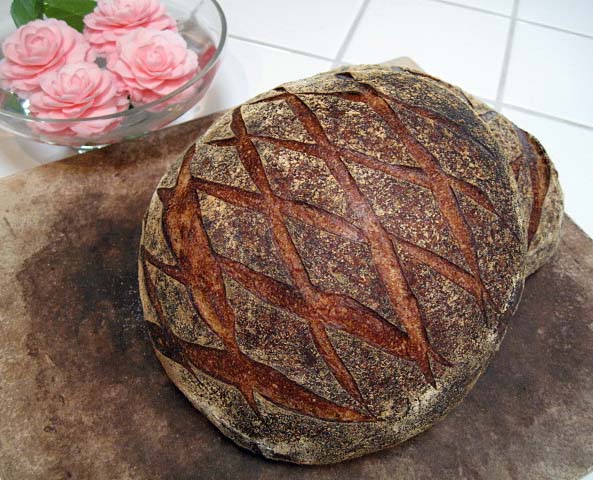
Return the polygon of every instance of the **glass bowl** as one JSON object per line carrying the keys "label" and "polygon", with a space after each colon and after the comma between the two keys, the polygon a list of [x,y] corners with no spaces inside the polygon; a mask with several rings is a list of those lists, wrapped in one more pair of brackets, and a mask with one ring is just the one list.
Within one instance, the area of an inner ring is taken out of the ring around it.
{"label": "glass bowl", "polygon": [[[12,134],[48,144],[72,147],[82,151],[100,147],[141,136],[164,127],[196,105],[209,88],[218,69],[227,34],[226,21],[223,11],[216,0],[163,0],[168,12],[177,22],[178,29],[190,48],[198,54],[200,69],[196,75],[183,86],[156,101],[115,114],[97,117],[60,120],[37,118],[28,114],[28,101],[23,101],[11,92],[0,89],[0,127]],[[47,130],[61,130],[69,124],[89,122],[94,122],[104,120],[114,124],[108,131],[104,131],[96,135],[84,137],[61,133],[47,133]],[[3,40],[16,28],[9,19],[4,19],[0,24],[0,36]]]}

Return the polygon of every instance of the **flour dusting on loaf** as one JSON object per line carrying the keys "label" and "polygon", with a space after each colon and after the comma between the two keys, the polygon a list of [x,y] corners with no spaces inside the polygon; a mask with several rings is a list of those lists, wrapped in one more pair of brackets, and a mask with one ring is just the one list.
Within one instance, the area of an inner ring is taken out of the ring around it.
{"label": "flour dusting on loaf", "polygon": [[168,172],[155,192],[145,219],[139,261],[141,294],[145,315],[157,355],[174,383],[223,433],[242,446],[269,458],[307,464],[333,463],[395,445],[433,425],[465,396],[498,348],[522,290],[528,238],[523,200],[504,146],[466,96],[421,73],[404,69],[351,67],[283,85],[224,114]]}

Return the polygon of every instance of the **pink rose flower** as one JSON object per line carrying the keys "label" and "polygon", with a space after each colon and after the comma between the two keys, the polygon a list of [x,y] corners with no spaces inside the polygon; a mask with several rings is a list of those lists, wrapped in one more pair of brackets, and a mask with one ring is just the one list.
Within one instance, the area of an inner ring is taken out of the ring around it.
{"label": "pink rose flower", "polygon": [[[121,90],[117,80],[109,71],[100,69],[95,63],[79,63],[66,65],[57,71],[46,74],[40,79],[41,91],[34,93],[30,98],[30,110],[33,115],[40,118],[61,119],[88,118],[113,114],[128,109],[129,105],[127,94]],[[121,122],[120,118],[115,119],[65,123],[39,123],[35,126],[42,132],[70,136],[78,135],[83,136],[92,136],[108,131]]]}
{"label": "pink rose flower", "polygon": [[32,93],[39,90],[40,78],[43,74],[57,70],[67,63],[90,62],[95,61],[95,54],[91,47],[81,34],[63,21],[51,18],[44,20],[35,20],[21,27],[6,39],[2,46],[5,58],[0,62],[0,85],[21,95],[26,98]]}
{"label": "pink rose flower", "polygon": [[109,55],[114,51],[117,40],[137,28],[149,28],[162,31],[166,30],[177,31],[176,21],[165,12],[165,7],[157,0],[99,0],[94,11],[84,18],[85,27],[84,34],[88,41],[102,54]]}
{"label": "pink rose flower", "polygon": [[170,31],[162,31],[140,28],[119,39],[116,45],[116,50],[109,58],[107,66],[121,81],[129,91],[133,104],[138,105],[154,101],[172,92],[187,83],[196,73],[199,67],[196,53],[188,49],[185,40],[177,33]]}

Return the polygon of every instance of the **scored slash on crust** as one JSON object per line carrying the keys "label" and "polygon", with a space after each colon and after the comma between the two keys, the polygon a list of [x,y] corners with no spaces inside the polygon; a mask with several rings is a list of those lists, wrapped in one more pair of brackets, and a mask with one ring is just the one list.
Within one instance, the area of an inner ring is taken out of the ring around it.
{"label": "scored slash on crust", "polygon": [[[528,246],[531,245],[533,239],[538,229],[542,213],[543,204],[549,188],[550,182],[550,162],[545,151],[539,141],[526,132],[516,127],[513,127],[522,147],[522,154],[518,160],[529,169],[533,199],[532,206],[529,216],[527,235]],[[516,178],[519,175],[520,167],[515,167],[515,161],[512,165]]]}
{"label": "scored slash on crust", "polygon": [[[162,220],[163,233],[178,265],[167,265],[155,258],[142,246],[141,264],[145,271],[145,288],[161,325],[150,323],[151,335],[157,349],[192,373],[192,366],[239,389],[252,409],[258,413],[253,391],[283,407],[327,420],[368,421],[376,419],[368,410],[356,382],[335,350],[326,332],[327,325],[341,329],[390,354],[414,361],[431,385],[436,386],[430,360],[451,366],[430,344],[417,298],[410,285],[398,254],[398,248],[440,273],[473,295],[486,318],[486,301],[497,309],[481,279],[473,236],[458,201],[456,190],[465,194],[485,209],[498,216],[488,198],[477,188],[444,172],[436,159],[411,133],[384,96],[368,85],[358,82],[361,92],[331,93],[351,101],[365,103],[383,118],[415,159],[419,167],[396,166],[384,164],[368,156],[333,145],[313,112],[299,96],[280,88],[277,95],[259,102],[284,99],[315,142],[311,144],[248,134],[239,106],[232,112],[231,129],[235,137],[209,142],[213,146],[233,146],[259,193],[248,192],[234,187],[192,177],[188,168],[196,147],[185,155],[175,187],[157,190],[165,208]],[[248,357],[240,350],[235,338],[235,317],[226,297],[223,274],[230,277],[264,301],[293,313],[306,320],[316,347],[336,379],[357,405],[355,409],[336,404],[315,394],[272,368]],[[405,333],[373,311],[348,296],[325,292],[313,285],[285,224],[288,215],[330,233],[367,244],[375,267],[396,314],[405,327]],[[438,255],[387,232],[350,173],[343,158],[380,171],[397,178],[430,189],[469,266],[469,272]],[[198,190],[235,205],[255,210],[267,216],[276,245],[295,285],[284,284],[214,252],[202,222]],[[350,209],[360,225],[354,226],[343,218],[303,202],[287,200],[273,192],[254,142],[256,139],[315,156],[323,160],[336,181],[347,194]],[[224,344],[224,351],[189,343],[175,336],[168,326],[156,294],[156,288],[146,268],[148,263],[187,286],[194,308]]]}

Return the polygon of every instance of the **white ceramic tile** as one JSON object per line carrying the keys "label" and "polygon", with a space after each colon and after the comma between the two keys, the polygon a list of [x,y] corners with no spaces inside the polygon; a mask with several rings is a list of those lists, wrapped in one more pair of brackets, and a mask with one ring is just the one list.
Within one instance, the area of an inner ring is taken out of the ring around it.
{"label": "white ceramic tile", "polygon": [[22,149],[19,143],[19,139],[9,134],[3,132],[0,135],[0,177],[8,176],[37,166],[38,164],[34,156],[29,154]]}
{"label": "white ceramic tile", "polygon": [[30,157],[40,164],[50,163],[61,159],[69,157],[77,153],[76,149],[62,146],[50,145],[19,137],[14,138],[15,147],[22,155]]}
{"label": "white ceramic tile", "polygon": [[565,198],[565,211],[593,238],[593,215],[591,207],[593,203],[593,130],[576,126],[526,113],[506,107],[501,111],[522,128],[535,135],[544,146],[556,166]]}
{"label": "white ceramic tile", "polygon": [[480,100],[492,108],[496,110],[496,101],[494,100],[489,99],[481,97],[478,97]]}
{"label": "white ceramic tile", "polygon": [[346,36],[348,31],[362,4],[362,0],[293,0],[289,1],[267,0],[219,0],[227,16],[230,32],[236,35],[315,54],[332,58],[336,55]]}
{"label": "white ceramic tile", "polygon": [[6,132],[0,132],[0,177],[11,175],[37,166],[41,164],[48,163],[74,155],[76,150],[65,147],[53,146],[40,143],[20,137],[14,136]]}
{"label": "white ceramic tile", "polygon": [[519,4],[518,17],[522,19],[553,26],[575,32],[593,36],[593,1],[589,0],[521,0]]}
{"label": "white ceramic tile", "polygon": [[275,87],[281,83],[306,77],[327,70],[331,69],[331,62],[302,55],[295,54],[274,48],[262,46],[234,39],[229,39],[228,47],[221,68],[216,77],[214,83],[200,107],[199,115],[203,115],[232,107],[258,94]]}
{"label": "white ceramic tile", "polygon": [[498,13],[505,15],[511,15],[513,6],[513,0],[450,0],[454,3],[465,5],[471,7],[482,9]]}
{"label": "white ceramic tile", "polygon": [[496,97],[510,22],[507,18],[428,0],[371,0],[346,52],[344,60],[353,63],[367,63],[383,61],[400,56],[410,56],[429,72],[464,88],[474,95],[490,98]]}
{"label": "white ceramic tile", "polygon": [[503,102],[589,125],[593,125],[593,89],[591,83],[593,79],[593,39],[582,37],[517,21],[514,43],[511,55]]}

